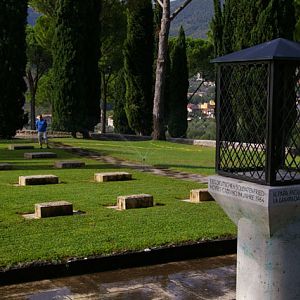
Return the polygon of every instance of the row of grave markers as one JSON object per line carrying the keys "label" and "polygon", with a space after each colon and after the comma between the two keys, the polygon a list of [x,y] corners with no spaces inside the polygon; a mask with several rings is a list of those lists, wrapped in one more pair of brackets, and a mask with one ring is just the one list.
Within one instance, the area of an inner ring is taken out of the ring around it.
{"label": "row of grave markers", "polygon": [[[64,201],[57,201],[53,202],[48,202],[35,204],[35,213],[32,218],[41,218],[58,216],[71,215],[73,214],[73,207],[72,203]],[[117,196],[117,206],[113,207],[119,210],[123,210],[137,208],[153,207],[153,196],[148,194],[140,194],[136,195]],[[19,186],[34,185],[59,184],[59,178],[55,175],[33,175],[31,176],[19,176]],[[105,173],[94,173],[94,180],[97,182],[102,182],[117,181],[132,180],[132,174],[125,172],[107,172]],[[190,191],[190,200],[183,200],[195,203],[199,203],[213,200],[213,199],[206,189],[196,189]],[[60,168],[78,168],[85,167],[85,163],[80,161],[56,161],[53,167]],[[24,153],[24,159],[50,158],[56,158],[58,154],[51,152],[33,152],[29,153]],[[34,149],[34,146],[20,145],[10,145],[8,150],[15,150]],[[0,165],[0,170],[8,170],[12,169],[12,164],[5,163]]]}

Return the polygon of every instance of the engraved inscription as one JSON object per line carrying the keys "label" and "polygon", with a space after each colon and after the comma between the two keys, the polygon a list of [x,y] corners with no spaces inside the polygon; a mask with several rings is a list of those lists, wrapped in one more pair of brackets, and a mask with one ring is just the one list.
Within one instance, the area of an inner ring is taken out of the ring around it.
{"label": "engraved inscription", "polygon": [[265,201],[265,191],[249,186],[242,185],[235,183],[233,183],[211,178],[210,181],[210,189],[213,191],[224,194],[228,196],[236,197],[240,199],[244,199],[255,202],[260,203],[264,203]]}
{"label": "engraved inscription", "polygon": [[276,204],[284,203],[289,202],[295,202],[300,201],[300,189],[289,189],[291,190],[285,189],[287,190],[283,190],[273,191],[273,203]]}

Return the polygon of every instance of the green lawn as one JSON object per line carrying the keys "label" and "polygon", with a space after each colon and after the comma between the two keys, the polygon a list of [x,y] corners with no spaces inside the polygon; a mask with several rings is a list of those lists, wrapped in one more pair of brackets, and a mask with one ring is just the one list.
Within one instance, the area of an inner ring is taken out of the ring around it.
{"label": "green lawn", "polygon": [[169,169],[201,174],[206,175],[211,175],[215,173],[215,150],[214,148],[172,143],[171,142],[157,141],[148,141],[134,142],[125,140],[123,141],[107,141],[87,140],[67,138],[68,139],[55,139],[55,140],[72,146],[95,150],[102,154],[145,164],[150,165],[169,168]]}
{"label": "green lawn", "polygon": [[[53,169],[52,164],[57,159],[35,160],[23,160],[23,150],[9,151],[6,146],[13,142],[1,140],[0,145],[0,163],[9,162],[14,164],[14,170],[0,172],[0,268],[5,268],[32,261],[61,261],[73,257],[82,257],[100,254],[110,254],[125,251],[139,250],[149,247],[236,235],[236,229],[216,203],[211,202],[200,204],[193,204],[179,201],[188,198],[190,189],[201,188],[200,184],[161,177],[129,170],[133,174],[134,180],[125,182],[117,182],[97,183],[93,182],[93,173],[98,172],[119,170],[112,166],[88,159],[77,158],[70,154],[59,150],[54,150],[58,155],[58,159],[73,159],[86,161],[87,166],[83,169]],[[76,210],[84,211],[86,214],[79,215],[33,220],[24,219],[20,214],[33,212],[35,203],[50,201],[63,200],[72,202]],[[148,193],[153,195],[156,204],[153,208],[118,211],[105,207],[115,204],[117,195],[137,194],[135,193]],[[61,183],[57,185],[19,187],[15,185],[18,181],[19,175],[52,174],[59,176]],[[168,164],[167,157],[171,156],[172,152],[170,148],[177,149],[176,144],[152,143],[139,143],[138,151],[142,156],[145,148],[141,145],[148,145],[147,163],[159,159],[160,155],[169,155],[165,157],[164,164]],[[110,146],[102,147],[103,142],[97,142],[69,139],[68,141],[86,148],[94,147],[110,155],[109,147],[114,148],[116,152],[122,153],[121,143],[108,142]],[[197,155],[201,162],[201,151],[192,150],[193,147],[178,146],[180,150]],[[112,151],[111,156],[116,153]]]}

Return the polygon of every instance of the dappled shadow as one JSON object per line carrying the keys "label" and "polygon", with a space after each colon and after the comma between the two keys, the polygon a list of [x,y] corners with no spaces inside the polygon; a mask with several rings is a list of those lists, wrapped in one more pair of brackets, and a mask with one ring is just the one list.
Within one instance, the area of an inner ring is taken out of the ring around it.
{"label": "dappled shadow", "polygon": [[132,146],[130,146],[126,148],[122,148],[122,150],[118,150],[118,149],[117,145],[114,149],[105,150],[107,149],[97,149],[89,147],[84,146],[84,147],[77,146],[73,146],[66,144],[58,142],[54,142],[56,143],[52,143],[54,148],[58,150],[63,150],[69,153],[72,153],[81,156],[86,156],[86,157],[94,155],[105,156],[113,157],[120,160],[126,160],[119,157],[121,156],[118,155],[125,156],[129,156],[133,154],[136,156],[131,160],[139,161],[138,157],[142,158],[147,154],[149,153],[149,149],[142,149],[138,148],[138,149]]}
{"label": "dappled shadow", "polygon": [[151,136],[141,136],[125,134],[111,133],[100,134],[94,133],[91,138],[92,140],[101,141],[111,141],[130,142],[137,142],[153,140]]}
{"label": "dappled shadow", "polygon": [[[113,151],[113,153],[109,150],[96,150],[89,148],[71,147],[69,148],[65,145],[61,143],[56,143],[55,146],[61,147],[65,147],[64,150],[80,156],[97,160],[105,162],[105,163],[119,167],[130,168],[146,171],[152,172],[156,169],[166,173],[164,174],[160,172],[159,175],[169,176],[173,176],[173,173],[179,173],[183,175],[187,174],[203,176],[207,175],[202,173],[211,173],[215,170],[215,166],[205,166],[182,164],[148,164],[143,158],[142,152],[140,155],[141,160],[133,159],[124,159],[116,157],[118,153],[126,154],[134,152],[132,151]],[[204,172],[205,169],[208,172]]]}
{"label": "dappled shadow", "polygon": [[159,165],[154,165],[155,168],[160,169],[180,168],[189,169],[204,169],[215,170],[215,166],[206,166],[192,165],[174,164],[157,164]]}
{"label": "dappled shadow", "polygon": [[[44,161],[49,160],[66,159],[70,159],[71,156],[69,154],[65,154],[63,151],[54,149],[38,149],[18,150],[12,150],[0,149],[0,162],[3,161],[17,161],[21,160],[24,161],[39,160]],[[55,153],[57,154],[57,158],[38,158],[30,159],[24,158],[24,153],[35,153],[37,152],[50,152]]]}
{"label": "dappled shadow", "polygon": [[86,165],[85,167],[77,168],[56,168],[52,165],[42,164],[36,164],[20,165],[14,164],[12,170],[71,170],[84,170],[88,169],[95,170],[99,169],[100,170],[115,169],[115,166],[106,164],[96,164]]}
{"label": "dappled shadow", "polygon": [[[133,149],[126,149],[122,148],[122,151],[121,151],[114,149],[107,150],[103,149],[97,149],[89,148],[83,147],[85,148],[75,149],[62,149],[58,148],[56,149],[63,150],[64,150],[75,155],[83,157],[96,156],[96,155],[100,157],[111,157],[117,159],[115,160],[125,161],[140,162],[144,158],[148,151],[144,150],[144,151]],[[132,158],[122,158],[119,156],[128,156],[126,157],[132,156]]]}

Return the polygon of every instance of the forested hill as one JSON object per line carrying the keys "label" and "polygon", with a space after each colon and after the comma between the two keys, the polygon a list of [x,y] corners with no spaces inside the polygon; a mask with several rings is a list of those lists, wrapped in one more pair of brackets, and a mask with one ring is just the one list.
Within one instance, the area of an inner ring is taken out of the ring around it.
{"label": "forested hill", "polygon": [[[196,38],[207,38],[207,33],[209,29],[209,24],[212,18],[214,13],[213,4],[213,0],[193,0],[183,11],[178,14],[176,18],[172,21],[170,33],[171,36],[177,36],[181,25],[183,26],[185,31],[186,35]],[[184,0],[175,0],[177,1],[171,2],[171,6],[172,12],[184,2]]]}
{"label": "forested hill", "polygon": [[[189,36],[199,38],[206,38],[206,35],[209,29],[209,24],[213,16],[213,0],[194,0],[172,21],[170,35],[173,36],[177,36],[179,31],[180,26],[183,25],[186,35]],[[34,25],[37,18],[39,14],[35,12],[30,8],[28,10],[28,24]],[[185,0],[177,0],[170,3],[173,11]]]}

